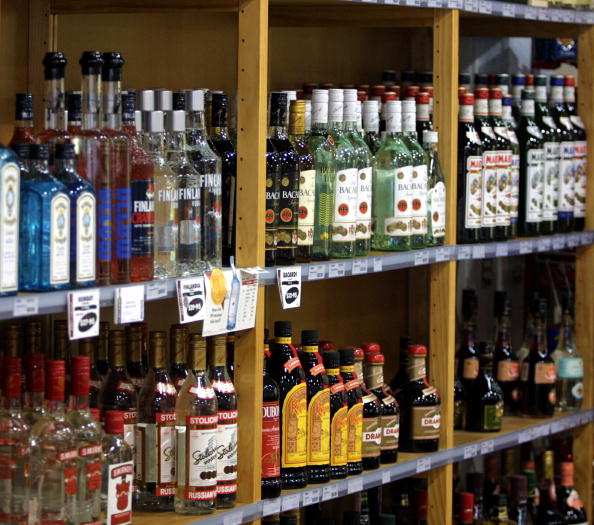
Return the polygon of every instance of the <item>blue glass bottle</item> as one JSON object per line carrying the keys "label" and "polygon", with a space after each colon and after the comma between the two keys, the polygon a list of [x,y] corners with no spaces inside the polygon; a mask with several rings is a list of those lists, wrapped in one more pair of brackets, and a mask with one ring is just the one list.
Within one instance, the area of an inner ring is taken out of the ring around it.
{"label": "blue glass bottle", "polygon": [[[19,230],[18,225],[19,215],[20,171],[18,159],[14,152],[0,144],[0,296],[11,295],[15,294],[18,288],[18,282]],[[25,144],[28,156],[28,144]]]}
{"label": "blue glass bottle", "polygon": [[73,287],[80,287],[91,286],[95,284],[96,272],[96,200],[95,193],[91,184],[79,176],[75,166],[75,146],[71,143],[66,144],[56,144],[54,162],[54,177],[67,188],[70,199],[71,212],[70,217],[70,282]]}
{"label": "blue glass bottle", "polygon": [[51,175],[48,168],[49,149],[47,144],[31,144],[30,149],[30,172],[21,172],[21,205],[19,269],[19,277],[20,289],[28,291],[44,291],[68,288],[70,281],[70,201],[66,188]]}

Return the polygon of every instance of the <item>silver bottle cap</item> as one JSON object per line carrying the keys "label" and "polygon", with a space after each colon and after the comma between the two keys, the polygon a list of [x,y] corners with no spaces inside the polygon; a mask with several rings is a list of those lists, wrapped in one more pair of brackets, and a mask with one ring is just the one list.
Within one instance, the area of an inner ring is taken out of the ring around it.
{"label": "silver bottle cap", "polygon": [[181,132],[185,131],[185,110],[175,110],[168,113],[167,118],[167,125],[168,131],[173,132]]}
{"label": "silver bottle cap", "polygon": [[138,110],[135,110],[135,127],[137,132],[141,132],[143,128],[142,127],[142,111]]}
{"label": "silver bottle cap", "polygon": [[416,113],[416,105],[414,100],[403,100],[402,103],[402,112],[405,113]]}
{"label": "silver bottle cap", "polygon": [[173,107],[172,95],[173,97],[172,91],[162,89],[164,90],[159,90],[155,92],[156,98],[156,109],[163,111],[171,111]]}
{"label": "silver bottle cap", "polygon": [[430,144],[437,144],[438,142],[438,131],[424,130],[423,133],[423,143]]}
{"label": "silver bottle cap", "polygon": [[328,91],[329,90],[319,89],[313,89],[312,94],[312,103],[322,102],[326,102],[327,103],[329,98]]}
{"label": "silver bottle cap", "polygon": [[355,89],[344,89],[342,90],[343,92],[344,102],[353,102],[357,101],[357,90]]}
{"label": "silver bottle cap", "polygon": [[154,111],[155,107],[154,108],[155,99],[153,90],[141,90],[140,95],[139,106],[142,111]]}
{"label": "silver bottle cap", "polygon": [[344,94],[342,89],[340,89],[332,88],[328,90],[329,101],[332,102],[343,102],[344,100]]}
{"label": "silver bottle cap", "polygon": [[204,111],[205,101],[205,95],[204,90],[200,89],[195,89],[191,90],[185,90],[185,99],[186,111]]}
{"label": "silver bottle cap", "polygon": [[382,106],[382,111],[384,114],[388,114],[401,113],[402,111],[402,101],[394,101],[390,100],[385,102]]}
{"label": "silver bottle cap", "polygon": [[156,110],[158,111],[143,112],[143,131],[150,133],[162,133],[164,130],[164,115],[163,111]]}

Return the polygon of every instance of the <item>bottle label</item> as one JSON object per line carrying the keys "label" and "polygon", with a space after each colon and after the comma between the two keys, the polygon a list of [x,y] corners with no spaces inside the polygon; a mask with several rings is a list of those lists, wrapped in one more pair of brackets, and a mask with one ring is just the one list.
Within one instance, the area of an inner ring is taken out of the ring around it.
{"label": "bottle label", "polygon": [[544,179],[543,175],[544,157],[544,150],[540,149],[530,149],[527,153],[526,184],[526,200],[525,204],[526,214],[526,222],[536,223],[541,221],[542,217],[543,193]]}
{"label": "bottle label", "polygon": [[555,142],[544,142],[544,176],[543,199],[543,220],[549,221],[557,219],[557,201],[559,189],[558,187],[559,181],[559,168],[560,144]]}
{"label": "bottle label", "polygon": [[[217,392],[223,394],[235,394],[235,389],[232,381],[228,380],[222,380],[216,379],[211,382],[212,388]],[[183,386],[183,380],[182,383]]]}
{"label": "bottle label", "polygon": [[97,216],[96,232],[98,241],[97,246],[97,258],[99,262],[110,262],[112,257],[112,227],[111,220],[112,194],[110,189],[100,189],[96,190]]}
{"label": "bottle label", "polygon": [[439,437],[441,418],[440,406],[418,407],[413,405],[412,410],[412,439],[417,440],[438,439]]}
{"label": "bottle label", "polygon": [[78,456],[84,460],[84,474],[86,478],[87,490],[88,492],[99,491],[101,488],[102,474],[102,453],[103,453],[101,445],[96,445],[92,446],[87,446],[79,448],[78,452]]}
{"label": "bottle label", "polygon": [[263,402],[262,435],[262,478],[276,478],[280,476],[280,422],[279,418],[280,410],[278,401]]}
{"label": "bottle label", "polygon": [[237,433],[238,429],[237,424],[237,410],[231,410],[225,411],[219,410],[218,415],[217,440],[217,494],[232,494],[237,492]]}
{"label": "bottle label", "polygon": [[356,215],[357,219],[356,234],[356,239],[371,239],[371,220],[372,198],[372,166],[361,169],[358,172],[357,211]]}
{"label": "bottle label", "polygon": [[498,183],[497,177],[498,173],[498,151],[486,151],[483,155],[482,184],[482,207],[481,226],[488,227],[495,226],[496,222],[497,209]]}
{"label": "bottle label", "polygon": [[287,173],[283,170],[281,181],[279,204],[278,240],[277,247],[279,249],[296,248],[298,241],[298,236],[297,232],[298,224],[299,192],[297,188],[299,185],[298,168],[294,167],[295,171],[292,170]]}
{"label": "bottle label", "polygon": [[574,168],[575,146],[575,142],[562,142],[560,147],[561,149],[561,156],[559,172],[559,187],[558,210],[558,219],[571,219],[574,207],[574,199],[575,173]]}
{"label": "bottle label", "polygon": [[497,167],[497,204],[496,225],[505,227],[511,224],[510,210],[511,194],[511,173],[512,157],[511,150],[499,151],[497,156],[498,160]]}
{"label": "bottle label", "polygon": [[433,237],[438,238],[445,237],[446,227],[446,185],[442,182],[437,182],[433,188],[429,190],[427,199],[428,203],[428,216],[430,223],[430,231]]}
{"label": "bottle label", "polygon": [[465,220],[465,228],[478,228],[481,226],[482,202],[482,173],[483,159],[479,156],[470,156],[467,158],[466,173]]}
{"label": "bottle label", "polygon": [[69,264],[70,246],[70,203],[66,194],[62,193],[58,193],[52,198],[50,206],[51,214],[50,225],[50,284],[54,285],[59,284],[68,283],[70,278]]}
{"label": "bottle label", "polygon": [[286,362],[285,362],[283,366],[287,369],[288,372],[292,372],[295,368],[300,367],[302,366],[298,357],[293,357]]}
{"label": "bottle label", "polygon": [[585,217],[586,211],[587,176],[586,168],[587,154],[587,143],[584,141],[575,141],[575,150],[574,171],[575,175],[574,200],[574,217],[579,218]]}
{"label": "bottle label", "polygon": [[355,240],[356,234],[357,187],[358,189],[357,179],[358,171],[355,167],[336,172],[335,194],[334,215],[334,220],[332,230],[332,241],[337,242],[350,242]]}
{"label": "bottle label", "polygon": [[[395,237],[410,236],[412,225],[412,205],[411,201],[412,193],[412,182],[413,166],[400,167],[395,170],[389,170],[387,180],[392,181],[393,189],[393,203],[392,216],[386,217],[384,223],[384,234],[388,236]],[[378,170],[378,178],[385,178],[386,172],[382,170]]]}
{"label": "bottle label", "polygon": [[186,461],[186,477],[185,481],[186,489],[183,499],[190,500],[211,500],[216,498],[217,492],[216,482],[217,476],[217,431],[218,415],[206,415],[202,416],[186,416],[186,430],[187,434],[185,455]]}
{"label": "bottle label", "polygon": [[463,368],[463,378],[471,380],[475,379],[478,375],[479,371],[479,360],[474,358],[466,358],[463,363],[464,367]]}
{"label": "bottle label", "polygon": [[473,122],[474,120],[474,109],[473,105],[460,105],[459,110],[459,120],[462,122]]}
{"label": "bottle label", "polygon": [[511,177],[511,186],[510,209],[511,224],[517,224],[518,218],[520,186],[520,155],[516,154],[512,154]]}
{"label": "bottle label", "polygon": [[499,401],[494,405],[486,405],[484,408],[484,430],[489,431],[497,431],[501,429],[504,409],[503,401]]}
{"label": "bottle label", "polygon": [[399,414],[393,414],[391,415],[383,415],[381,418],[381,427],[382,431],[381,444],[381,450],[397,450],[399,445]]}
{"label": "bottle label", "polygon": [[132,504],[132,491],[134,468],[133,461],[108,465],[106,525],[123,525],[131,523],[132,519],[132,514],[131,510]]}
{"label": "bottle label", "polygon": [[124,411],[124,440],[129,444],[135,454],[135,429],[137,422],[137,412],[134,408],[133,410]]}
{"label": "bottle label", "polygon": [[411,235],[423,235],[427,234],[427,182],[428,178],[427,165],[423,164],[414,167],[412,171],[411,190],[412,222]]}
{"label": "bottle label", "polygon": [[331,437],[330,441],[331,449],[330,462],[331,466],[343,466],[347,464],[348,458],[349,429],[348,424],[348,408],[344,406],[337,410],[332,418],[331,427]]}
{"label": "bottle label", "polygon": [[581,357],[570,357],[560,359],[557,364],[557,373],[559,378],[576,379],[582,379],[584,375],[583,360]]}
{"label": "bottle label", "polygon": [[131,191],[129,187],[124,188],[115,188],[114,193],[114,214],[113,219],[114,225],[114,229],[113,233],[115,241],[115,256],[119,259],[129,259],[131,255]]}
{"label": "bottle label", "polygon": [[131,242],[131,250],[132,256],[148,256],[153,254],[154,203],[154,185],[152,180],[132,180],[131,185],[132,213]]}
{"label": "bottle label", "polygon": [[349,463],[360,462],[362,457],[362,442],[363,420],[363,407],[362,403],[358,402],[349,408],[347,413],[348,433],[347,459]]}
{"label": "bottle label", "polygon": [[96,241],[96,230],[95,226],[96,214],[96,207],[95,196],[89,192],[82,192],[77,199],[76,208],[76,279],[78,282],[95,280],[95,275],[96,263],[95,259]]}
{"label": "bottle label", "polygon": [[580,128],[581,129],[585,129],[585,127],[581,118],[579,115],[570,115],[570,121],[574,127]]}
{"label": "bottle label", "polygon": [[497,368],[497,381],[502,382],[517,381],[520,376],[520,367],[519,362],[515,361],[499,361]]}
{"label": "bottle label", "polygon": [[299,196],[298,219],[298,246],[309,246],[313,245],[314,231],[315,205],[315,194],[316,170],[304,170],[300,172]]}
{"label": "bottle label", "polygon": [[535,377],[534,382],[537,384],[554,384],[556,380],[556,368],[554,363],[537,363],[535,370]]}
{"label": "bottle label", "polygon": [[309,402],[307,413],[307,465],[328,465],[330,457],[330,390],[326,388],[316,393]]}
{"label": "bottle label", "polygon": [[282,405],[282,429],[281,464],[282,468],[290,468],[305,467],[307,460],[307,394],[306,383],[302,382],[295,386],[287,393]]}
{"label": "bottle label", "polygon": [[277,230],[278,226],[278,206],[280,195],[280,193],[275,186],[275,180],[277,176],[276,170],[267,169],[266,176],[266,200],[265,223],[266,230],[265,233],[265,250],[275,250],[278,240],[278,234]]}
{"label": "bottle label", "polygon": [[377,457],[380,455],[380,451],[382,434],[381,421],[380,417],[368,417],[370,418],[363,417],[362,426],[362,436],[363,440],[362,447],[362,457],[370,458],[371,457]]}
{"label": "bottle label", "polygon": [[0,228],[0,293],[16,291],[18,287],[18,264],[19,242],[19,214],[20,192],[20,174],[18,165],[12,162],[4,164],[0,174],[0,202],[2,217]]}

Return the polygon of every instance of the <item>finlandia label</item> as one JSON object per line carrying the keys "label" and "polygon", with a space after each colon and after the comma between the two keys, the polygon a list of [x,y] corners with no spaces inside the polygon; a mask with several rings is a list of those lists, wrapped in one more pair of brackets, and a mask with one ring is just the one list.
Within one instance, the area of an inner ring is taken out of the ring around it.
{"label": "finlandia label", "polygon": [[482,207],[481,226],[491,227],[496,225],[498,185],[497,177],[498,175],[498,151],[488,151],[483,154],[483,165],[482,172],[483,176],[482,185]]}
{"label": "finlandia label", "polygon": [[335,191],[334,214],[334,219],[332,229],[332,241],[337,242],[350,242],[355,240],[356,236],[356,228],[357,220],[356,216],[357,204],[357,190],[358,186],[357,181],[358,170],[355,168],[350,168],[345,170],[337,171],[336,176]]}
{"label": "finlandia label", "polygon": [[372,199],[372,167],[367,167],[358,171],[357,211],[356,239],[371,239],[371,221]]}
{"label": "finlandia label", "polygon": [[466,187],[465,210],[465,228],[477,228],[481,227],[482,205],[483,198],[482,191],[482,173],[483,159],[479,156],[470,156],[467,158],[466,175]]}
{"label": "finlandia label", "polygon": [[411,182],[411,193],[412,221],[411,234],[416,235],[425,235],[427,232],[427,179],[428,181],[427,165],[424,164],[413,167]]}
{"label": "finlandia label", "polygon": [[433,188],[428,191],[427,200],[429,227],[430,232],[432,236],[437,238],[445,236],[446,206],[446,188],[444,182],[437,182]]}
{"label": "finlandia label", "polygon": [[540,222],[542,218],[543,192],[543,186],[544,150],[540,149],[531,149],[527,151],[526,188],[526,200],[525,204],[526,214],[526,221],[531,223]]}
{"label": "finlandia label", "polygon": [[316,170],[305,170],[300,172],[299,196],[298,215],[298,246],[309,246],[313,245],[314,231],[315,205],[315,194]]}
{"label": "finlandia label", "polygon": [[307,394],[306,383],[302,382],[292,388],[287,394],[283,402],[282,413],[282,426],[281,467],[286,468],[305,467],[307,460]]}
{"label": "finlandia label", "polygon": [[6,163],[2,169],[0,176],[0,200],[2,212],[2,218],[0,228],[0,293],[16,291],[18,287],[18,263],[19,241],[19,228],[20,176],[19,168],[16,163]]}
{"label": "finlandia label", "polygon": [[544,142],[544,149],[545,154],[544,161],[544,176],[543,199],[543,220],[549,221],[557,219],[557,204],[559,181],[559,171],[560,163],[559,161],[560,147],[559,143],[553,142]]}
{"label": "finlandia label", "polygon": [[410,236],[412,228],[412,182],[413,166],[405,166],[389,171],[393,182],[393,202],[392,217],[385,217],[384,226],[384,234],[388,236],[395,237]]}
{"label": "finlandia label", "polygon": [[575,203],[574,187],[575,187],[575,168],[574,164],[575,142],[561,142],[561,157],[559,173],[558,219],[569,219],[572,217]]}
{"label": "finlandia label", "polygon": [[96,258],[96,207],[95,196],[89,192],[84,192],[79,195],[76,205],[76,232],[77,236],[76,243],[76,281],[81,282],[95,280]]}
{"label": "finlandia label", "polygon": [[66,194],[62,193],[58,193],[52,198],[50,206],[51,212],[50,225],[50,284],[54,285],[68,283],[70,278],[69,258],[70,254],[70,201]]}

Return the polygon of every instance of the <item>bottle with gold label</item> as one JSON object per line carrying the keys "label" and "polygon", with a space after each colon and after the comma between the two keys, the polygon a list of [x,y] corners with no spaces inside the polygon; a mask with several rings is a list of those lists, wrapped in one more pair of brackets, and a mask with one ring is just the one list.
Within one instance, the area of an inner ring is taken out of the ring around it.
{"label": "bottle with gold label", "polygon": [[317,330],[303,330],[301,334],[302,348],[300,360],[306,376],[308,402],[307,421],[307,475],[308,483],[322,483],[330,481],[330,392],[328,378],[318,348],[319,335]]}
{"label": "bottle with gold label", "polygon": [[268,360],[270,355],[268,330],[265,328],[264,344],[263,391],[262,439],[262,468],[261,495],[262,499],[280,497],[281,490],[280,467],[280,439],[279,400],[280,394],[279,385],[272,379],[267,370]]}
{"label": "bottle with gold label", "polygon": [[143,323],[134,323],[132,324],[126,325],[127,352],[126,361],[127,370],[132,383],[138,392],[143,385],[145,375],[145,369],[142,360],[143,334]]}
{"label": "bottle with gold label", "polygon": [[324,364],[328,378],[328,382],[330,391],[330,479],[337,479],[345,478],[348,474],[347,465],[348,429],[348,423],[347,419],[348,407],[344,383],[339,371],[340,361],[340,354],[335,351],[327,351],[322,354]]}
{"label": "bottle with gold label", "polygon": [[275,340],[271,348],[271,354],[268,365],[268,371],[271,377],[279,384],[280,392],[281,446],[281,481],[283,489],[303,488],[307,483],[306,473],[307,455],[307,389],[304,372],[295,349],[291,343],[291,323],[287,321],[276,321],[274,327]]}
{"label": "bottle with gold label", "polygon": [[211,384],[217,397],[218,407],[217,450],[217,508],[230,508],[235,506],[237,493],[237,395],[227,370],[226,335],[219,335],[207,339],[207,351],[209,367],[208,373]]}
{"label": "bottle with gold label", "polygon": [[179,392],[188,374],[187,357],[188,328],[184,325],[178,324],[173,324],[170,329],[170,362],[169,369],[171,378],[178,392]]}
{"label": "bottle with gold label", "polygon": [[477,350],[475,346],[475,333],[477,302],[477,296],[475,291],[470,289],[463,290],[462,305],[463,324],[462,339],[456,356],[457,368],[457,375],[461,382],[465,392],[469,391],[472,384],[477,378],[479,370],[479,358]]}
{"label": "bottle with gold label", "polygon": [[149,371],[139,392],[139,406],[138,423],[136,429],[137,462],[136,467],[136,481],[139,494],[137,502],[138,509],[150,511],[172,511],[174,507],[175,483],[175,457],[176,453],[175,432],[175,408],[177,392],[168,373],[165,363],[167,348],[167,333],[163,331],[150,332],[149,345]]}
{"label": "bottle with gold label", "polygon": [[191,372],[187,376],[178,395],[175,409],[176,417],[177,466],[176,470],[177,486],[175,497],[175,512],[182,514],[201,515],[213,512],[215,508],[217,495],[217,440],[218,406],[216,394],[209,381],[206,366],[206,341],[198,334],[190,334],[188,341]]}
{"label": "bottle with gold label", "polygon": [[409,358],[409,381],[396,395],[401,411],[400,439],[399,446],[402,452],[431,452],[438,449],[440,432],[441,416],[441,397],[436,388],[428,384],[426,377],[426,364],[427,348],[422,345],[411,345],[408,350]]}
{"label": "bottle with gold label", "polygon": [[340,356],[340,373],[344,382],[348,408],[347,416],[348,432],[347,461],[348,475],[356,475],[361,473],[363,469],[362,464],[362,442],[363,416],[362,393],[354,365],[355,361],[353,348],[343,348],[339,350]]}

